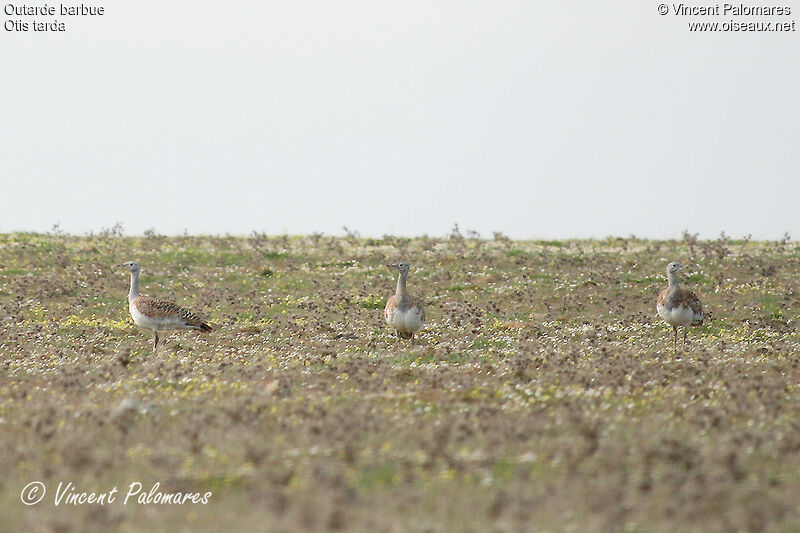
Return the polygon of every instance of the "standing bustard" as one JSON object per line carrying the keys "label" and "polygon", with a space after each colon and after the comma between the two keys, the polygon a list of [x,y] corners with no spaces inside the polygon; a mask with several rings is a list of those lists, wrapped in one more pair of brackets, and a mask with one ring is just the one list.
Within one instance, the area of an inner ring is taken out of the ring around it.
{"label": "standing bustard", "polygon": [[683,346],[685,347],[689,326],[701,325],[703,321],[703,314],[702,305],[698,297],[692,292],[679,287],[677,272],[684,266],[677,262],[670,262],[667,266],[668,287],[659,294],[656,307],[657,311],[661,318],[673,327],[674,333],[674,345],[677,350],[677,343],[678,327],[684,326],[684,333]]}
{"label": "standing bustard", "polygon": [[384,310],[385,318],[388,324],[395,329],[400,339],[411,339],[413,344],[413,336],[423,326],[425,315],[423,304],[420,299],[409,295],[407,289],[407,282],[410,265],[402,262],[386,265],[399,271],[399,275],[395,294],[389,297]]}
{"label": "standing bustard", "polygon": [[161,300],[139,294],[139,277],[141,269],[139,264],[133,261],[129,261],[120,265],[128,268],[131,273],[131,283],[128,297],[130,313],[136,325],[144,329],[148,329],[154,331],[154,353],[158,350],[160,340],[158,332],[167,332],[177,329],[192,329],[204,332],[210,332],[214,329],[198,315],[169,301]]}

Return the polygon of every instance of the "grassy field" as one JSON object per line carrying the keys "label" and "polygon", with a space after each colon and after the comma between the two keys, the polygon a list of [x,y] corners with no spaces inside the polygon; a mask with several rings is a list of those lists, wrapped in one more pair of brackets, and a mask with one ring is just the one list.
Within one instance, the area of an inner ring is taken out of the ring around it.
{"label": "grassy field", "polygon": [[[793,242],[697,241],[689,235],[679,241],[618,240],[545,242],[467,239],[299,237],[125,237],[111,232],[98,236],[0,234],[0,528],[10,531],[358,531],[362,532],[643,531],[800,531],[800,301],[800,247]],[[129,259],[142,263],[142,291],[204,312],[219,328],[211,335],[179,332],[154,356],[151,335],[135,329],[127,310],[128,271],[114,266]],[[672,350],[672,329],[659,321],[654,303],[669,259],[687,263],[681,280],[701,297],[710,318],[691,331],[685,352]],[[399,344],[383,321],[382,308],[396,281],[386,262],[411,262],[410,291],[426,300],[428,323],[413,345]],[[207,504],[121,503],[132,482],[165,493],[212,493]],[[73,505],[53,502],[59,482],[71,482],[78,492],[120,491],[114,503]],[[38,479],[48,491],[37,506],[20,502],[22,488]]]}

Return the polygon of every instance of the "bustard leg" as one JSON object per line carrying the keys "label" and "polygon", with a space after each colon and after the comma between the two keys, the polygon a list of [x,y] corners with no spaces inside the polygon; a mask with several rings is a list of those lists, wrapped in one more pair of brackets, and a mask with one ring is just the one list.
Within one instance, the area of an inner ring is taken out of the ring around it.
{"label": "bustard leg", "polygon": [[158,331],[154,331],[154,353],[157,352],[159,343],[159,338]]}
{"label": "bustard leg", "polygon": [[684,329],[683,346],[684,350],[685,350],[688,333],[688,326],[685,326]]}
{"label": "bustard leg", "polygon": [[678,330],[677,326],[674,326],[673,324],[674,336],[674,342],[673,344],[676,351],[677,349],[677,342]]}

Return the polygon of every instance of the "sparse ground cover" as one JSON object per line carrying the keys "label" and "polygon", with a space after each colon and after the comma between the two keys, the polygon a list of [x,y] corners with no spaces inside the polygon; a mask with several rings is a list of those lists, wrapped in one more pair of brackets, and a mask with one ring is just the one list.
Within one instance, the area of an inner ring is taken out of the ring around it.
{"label": "sparse ground cover", "polygon": [[[636,240],[524,242],[507,240],[296,237],[123,237],[113,234],[91,237],[27,234],[0,234],[0,525],[10,531],[425,531],[800,531],[800,352],[800,246],[790,242]],[[142,291],[205,312],[219,328],[208,337],[185,332],[173,335],[158,356],[151,353],[151,336],[134,328],[127,311],[128,272],[113,266],[131,258],[143,264]],[[658,320],[654,303],[669,259],[688,264],[681,279],[700,296],[711,319],[691,331],[686,352],[672,351],[671,329]],[[382,318],[382,307],[396,280],[385,264],[403,259],[413,264],[408,288],[426,300],[428,323],[414,346],[397,343]],[[161,492],[213,492],[207,505],[120,504],[129,485],[138,480],[146,492],[158,481]],[[113,505],[53,505],[59,481],[98,494],[116,486],[123,493]],[[45,483],[48,495],[36,506],[22,505],[19,492],[34,479]]]}

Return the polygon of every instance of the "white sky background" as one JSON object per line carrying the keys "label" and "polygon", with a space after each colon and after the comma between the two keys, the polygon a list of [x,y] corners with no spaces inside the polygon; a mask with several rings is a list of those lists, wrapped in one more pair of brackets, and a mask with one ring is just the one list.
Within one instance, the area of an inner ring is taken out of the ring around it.
{"label": "white sky background", "polygon": [[[121,222],[128,234],[152,228],[161,233],[342,233],[343,225],[364,235],[446,235],[455,221],[488,237],[496,230],[515,238],[604,237],[610,235],[675,238],[685,229],[713,239],[723,230],[733,237],[780,238],[786,231],[800,239],[800,33],[689,33],[688,20],[728,21],[732,18],[659,16],[656,1],[553,2],[468,0],[233,2],[118,0],[85,4],[106,6],[101,18],[54,18],[68,22],[67,33],[2,33],[0,83],[0,231],[49,231],[55,222],[72,234],[96,231]],[[742,17],[739,22],[800,20],[800,4],[787,0],[791,17]]]}

